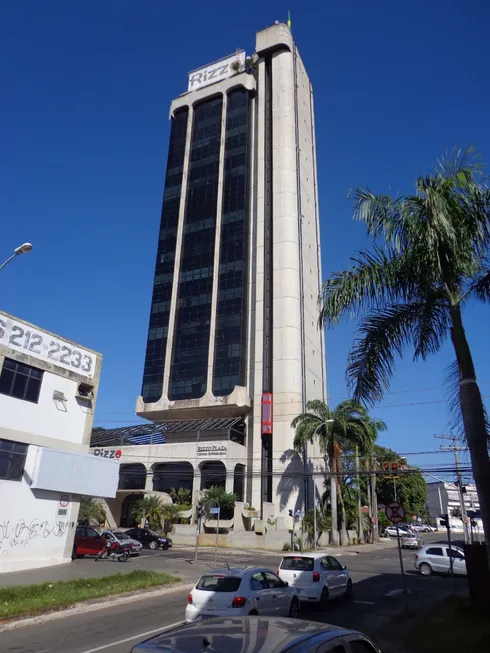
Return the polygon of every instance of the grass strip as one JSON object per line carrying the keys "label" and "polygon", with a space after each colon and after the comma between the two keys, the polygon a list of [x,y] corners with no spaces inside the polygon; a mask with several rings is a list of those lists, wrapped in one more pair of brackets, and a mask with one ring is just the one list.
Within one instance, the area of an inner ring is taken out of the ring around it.
{"label": "grass strip", "polygon": [[113,575],[97,578],[84,578],[65,581],[0,588],[0,620],[17,616],[35,615],[44,612],[61,609],[80,602],[112,595],[135,591],[135,590],[175,584],[180,578],[159,572],[136,570],[129,573],[118,573]]}

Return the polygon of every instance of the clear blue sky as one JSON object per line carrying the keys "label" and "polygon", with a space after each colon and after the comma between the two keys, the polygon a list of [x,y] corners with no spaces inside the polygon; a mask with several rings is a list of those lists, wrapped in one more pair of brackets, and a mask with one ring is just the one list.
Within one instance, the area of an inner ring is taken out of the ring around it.
{"label": "clear blue sky", "polygon": [[[169,132],[168,111],[170,100],[187,89],[187,71],[242,48],[253,53],[255,32],[292,13],[293,33],[313,83],[315,94],[323,263],[323,275],[345,267],[352,252],[365,244],[363,229],[352,221],[347,189],[367,185],[377,192],[410,193],[416,173],[431,171],[439,154],[455,145],[475,144],[490,165],[488,28],[490,7],[484,0],[469,0],[463,3],[415,0],[404,2],[346,0],[342,3],[288,2],[210,3],[112,0],[76,2],[26,0],[3,4],[0,39],[2,68],[0,204],[1,220],[0,259],[6,258],[14,247],[27,240],[34,244],[34,251],[9,265],[0,276],[0,308],[104,353],[96,423],[108,427],[134,422],[135,399],[140,392]],[[426,364],[398,363],[391,394],[372,412],[387,421],[390,430],[379,441],[402,452],[432,451],[439,447],[432,434],[448,432],[443,369],[452,359],[450,345]],[[344,368],[356,325],[344,324],[327,334],[328,389],[332,406],[346,396]],[[465,320],[484,394],[490,395],[489,308],[469,306]],[[410,456],[412,464],[434,465],[451,460],[451,455]]]}

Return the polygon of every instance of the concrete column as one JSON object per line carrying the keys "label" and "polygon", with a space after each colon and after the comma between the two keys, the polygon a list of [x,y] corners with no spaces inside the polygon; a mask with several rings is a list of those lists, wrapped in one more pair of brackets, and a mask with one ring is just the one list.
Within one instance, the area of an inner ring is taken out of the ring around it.
{"label": "concrete column", "polygon": [[234,471],[235,463],[232,463],[234,464],[230,467],[227,466],[226,477],[225,488],[227,492],[231,493],[233,492],[234,482]]}
{"label": "concrete column", "polygon": [[145,488],[145,492],[153,492],[153,470],[151,465],[145,465],[146,469],[146,477]]}

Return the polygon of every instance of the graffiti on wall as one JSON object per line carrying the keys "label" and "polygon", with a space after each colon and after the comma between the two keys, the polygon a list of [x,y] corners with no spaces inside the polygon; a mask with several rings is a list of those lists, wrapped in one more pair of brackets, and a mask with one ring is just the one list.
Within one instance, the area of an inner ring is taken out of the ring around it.
{"label": "graffiti on wall", "polygon": [[0,553],[4,555],[8,554],[10,550],[21,547],[25,548],[36,545],[39,541],[47,540],[49,538],[62,538],[66,536],[69,530],[75,527],[75,522],[71,521],[57,520],[53,521],[45,520],[42,521],[35,518],[28,522],[25,519],[21,518],[16,521],[4,520],[0,522]]}

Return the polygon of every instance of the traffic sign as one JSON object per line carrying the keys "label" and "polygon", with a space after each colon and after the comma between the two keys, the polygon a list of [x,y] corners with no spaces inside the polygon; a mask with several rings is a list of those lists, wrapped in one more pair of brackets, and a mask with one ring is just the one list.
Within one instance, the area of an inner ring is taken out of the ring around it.
{"label": "traffic sign", "polygon": [[211,507],[209,512],[211,513],[209,514],[219,514],[220,512],[220,508],[218,507]]}
{"label": "traffic sign", "polygon": [[386,514],[389,520],[393,523],[398,523],[403,521],[405,517],[405,509],[400,503],[396,502],[392,502],[386,506]]}
{"label": "traffic sign", "polygon": [[67,495],[61,495],[59,503],[61,507],[61,508],[65,508],[68,506],[69,502],[69,496]]}

